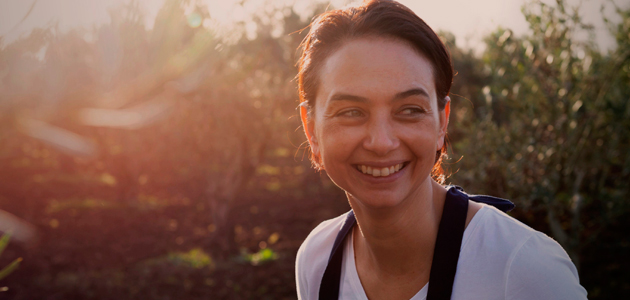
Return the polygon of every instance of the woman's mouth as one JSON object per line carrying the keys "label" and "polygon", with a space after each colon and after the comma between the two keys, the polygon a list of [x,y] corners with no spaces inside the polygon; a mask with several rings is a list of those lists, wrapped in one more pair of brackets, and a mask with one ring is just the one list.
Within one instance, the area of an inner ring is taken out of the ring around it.
{"label": "woman's mouth", "polygon": [[388,167],[375,167],[364,165],[355,165],[356,169],[364,174],[370,175],[374,177],[386,177],[398,172],[406,166],[407,162],[403,163],[395,164]]}

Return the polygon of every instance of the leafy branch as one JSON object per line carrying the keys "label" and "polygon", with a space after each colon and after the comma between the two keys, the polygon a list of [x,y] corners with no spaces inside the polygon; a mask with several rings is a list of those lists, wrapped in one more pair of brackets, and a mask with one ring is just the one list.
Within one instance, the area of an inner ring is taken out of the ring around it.
{"label": "leafy branch", "polygon": [[[22,258],[21,257],[16,259],[11,263],[7,266],[0,270],[0,280],[1,280],[6,277],[16,269],[19,265],[22,260]],[[10,235],[8,234],[4,234],[0,239],[0,255],[2,254],[8,244],[10,239]],[[8,289],[5,287],[1,288],[0,287],[0,291],[5,291]]]}

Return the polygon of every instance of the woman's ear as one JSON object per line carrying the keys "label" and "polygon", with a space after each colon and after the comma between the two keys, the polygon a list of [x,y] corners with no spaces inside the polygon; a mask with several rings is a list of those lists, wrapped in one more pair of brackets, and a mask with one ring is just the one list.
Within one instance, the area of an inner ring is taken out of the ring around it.
{"label": "woman's ear", "polygon": [[439,112],[440,129],[438,139],[437,147],[436,151],[437,151],[441,150],[444,145],[445,136],[446,136],[450,113],[450,108],[451,100],[449,96],[445,96],[446,103],[444,109]]}
{"label": "woman's ear", "polygon": [[300,113],[302,122],[306,136],[313,154],[313,159],[319,164],[319,147],[318,142],[315,136],[314,127],[314,123],[311,116],[309,116],[308,109],[305,105],[300,105]]}

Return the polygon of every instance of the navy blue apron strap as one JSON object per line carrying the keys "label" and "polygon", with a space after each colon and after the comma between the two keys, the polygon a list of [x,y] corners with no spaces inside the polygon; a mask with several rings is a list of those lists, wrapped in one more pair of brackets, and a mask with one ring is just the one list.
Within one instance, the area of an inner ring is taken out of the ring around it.
{"label": "navy blue apron strap", "polygon": [[474,202],[482,203],[493,206],[498,209],[504,212],[508,212],[515,208],[515,204],[512,202],[506,199],[491,196],[481,195],[469,195],[465,193],[461,187],[457,186],[449,186],[447,187],[449,191],[455,193],[456,191],[467,196],[469,200],[476,201]]}
{"label": "navy blue apron strap", "polygon": [[320,285],[319,296],[319,300],[338,299],[341,275],[343,252],[343,243],[346,237],[356,222],[355,216],[352,210],[348,214],[344,223],[339,231],[332,248],[331,254]]}
{"label": "navy blue apron strap", "polygon": [[490,196],[478,195],[469,195],[469,199],[473,201],[487,204],[493,206],[498,209],[504,212],[508,212],[512,210],[516,206],[512,202],[508,200]]}
{"label": "navy blue apron strap", "polygon": [[430,279],[427,296],[427,300],[447,300],[451,298],[452,289],[458,262],[468,209],[468,196],[455,189],[449,189],[446,196],[437,235],[430,273]]}

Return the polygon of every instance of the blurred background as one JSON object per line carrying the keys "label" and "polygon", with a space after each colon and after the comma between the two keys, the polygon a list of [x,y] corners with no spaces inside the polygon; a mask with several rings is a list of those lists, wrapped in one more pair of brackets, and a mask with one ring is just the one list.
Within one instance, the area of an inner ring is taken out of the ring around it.
{"label": "blurred background", "polygon": [[[0,1],[0,232],[11,234],[0,243],[0,280],[0,299],[295,299],[294,258],[300,244],[314,226],[349,209],[345,196],[326,176],[311,169],[297,112],[296,59],[305,28],[314,15],[341,6],[346,2],[245,0],[235,1],[172,0],[17,1]],[[449,132],[450,146],[446,183],[463,186],[469,193],[485,194],[512,199],[518,206],[510,215],[556,239],[574,260],[590,299],[615,299],[630,294],[630,207],[629,203],[630,153],[630,5],[622,1],[456,1],[403,1],[439,33],[451,51],[457,73],[452,91],[453,107]]]}

